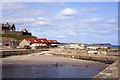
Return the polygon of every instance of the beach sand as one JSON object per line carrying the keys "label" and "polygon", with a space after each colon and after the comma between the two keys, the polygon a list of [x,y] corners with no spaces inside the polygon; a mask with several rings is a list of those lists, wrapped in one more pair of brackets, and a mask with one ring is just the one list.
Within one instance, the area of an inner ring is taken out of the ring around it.
{"label": "beach sand", "polygon": [[18,64],[48,64],[53,65],[57,63],[59,65],[65,65],[80,66],[84,66],[88,67],[89,65],[89,67],[98,69],[101,68],[105,68],[111,64],[107,64],[99,62],[92,61],[82,60],[70,58],[62,57],[47,55],[42,55],[32,54],[30,55],[25,55],[11,56],[3,58],[2,59],[2,65],[5,66],[3,65]]}

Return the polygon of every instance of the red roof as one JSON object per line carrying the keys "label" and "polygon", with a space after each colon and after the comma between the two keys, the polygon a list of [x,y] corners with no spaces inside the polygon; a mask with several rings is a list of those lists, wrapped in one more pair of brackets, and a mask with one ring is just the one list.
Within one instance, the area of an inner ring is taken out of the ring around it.
{"label": "red roof", "polygon": [[59,42],[56,40],[48,40],[49,44],[50,43],[58,44]]}
{"label": "red roof", "polygon": [[48,40],[46,38],[43,38],[39,39],[24,39],[29,43],[48,43]]}

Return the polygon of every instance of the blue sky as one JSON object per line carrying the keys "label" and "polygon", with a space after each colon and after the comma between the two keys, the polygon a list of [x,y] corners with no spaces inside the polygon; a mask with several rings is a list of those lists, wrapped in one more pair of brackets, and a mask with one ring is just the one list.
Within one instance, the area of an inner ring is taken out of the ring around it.
{"label": "blue sky", "polygon": [[33,2],[26,2],[22,3],[20,2],[14,3],[16,2],[8,3],[6,1],[5,5],[3,2],[2,9],[2,15],[3,23],[7,22],[13,23],[17,26],[17,30],[21,30],[22,29],[27,28],[29,32],[32,32],[34,36],[38,36],[36,37],[41,38],[53,39],[57,40],[60,42],[66,42],[85,43],[105,43],[118,44],[118,21],[117,23],[118,17],[118,3],[116,2]]}

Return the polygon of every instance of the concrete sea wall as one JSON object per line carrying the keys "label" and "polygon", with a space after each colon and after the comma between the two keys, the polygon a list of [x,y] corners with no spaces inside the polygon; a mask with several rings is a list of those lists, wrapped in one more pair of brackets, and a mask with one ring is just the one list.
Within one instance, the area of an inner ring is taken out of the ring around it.
{"label": "concrete sea wall", "polygon": [[[105,69],[93,78],[93,80],[96,78],[116,78],[120,77],[118,75],[118,60],[116,61]],[[115,80],[117,79],[113,79]]]}
{"label": "concrete sea wall", "polygon": [[6,50],[0,51],[1,56],[3,57],[16,55],[24,55],[34,53],[45,51],[49,51],[47,49],[43,50],[45,49],[39,50],[27,50],[23,49],[25,50]]}

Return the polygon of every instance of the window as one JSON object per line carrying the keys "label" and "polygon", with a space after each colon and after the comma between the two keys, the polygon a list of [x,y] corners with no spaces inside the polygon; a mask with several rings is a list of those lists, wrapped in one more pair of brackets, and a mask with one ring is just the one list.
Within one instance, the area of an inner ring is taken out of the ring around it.
{"label": "window", "polygon": [[30,43],[29,39],[28,42]]}
{"label": "window", "polygon": [[35,39],[34,42],[37,42]]}
{"label": "window", "polygon": [[9,46],[10,45],[6,43],[5,46]]}
{"label": "window", "polygon": [[40,41],[45,42],[43,40]]}

